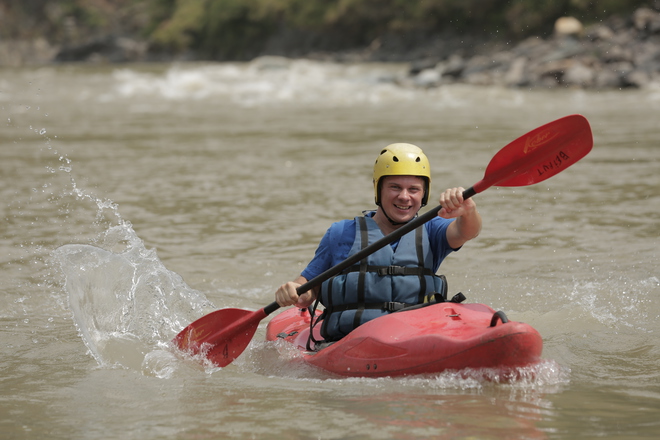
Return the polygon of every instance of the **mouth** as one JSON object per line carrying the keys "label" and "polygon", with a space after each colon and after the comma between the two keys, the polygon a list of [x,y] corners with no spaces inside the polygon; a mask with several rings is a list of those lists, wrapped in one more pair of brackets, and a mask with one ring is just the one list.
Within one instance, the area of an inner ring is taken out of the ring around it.
{"label": "mouth", "polygon": [[402,206],[394,204],[394,207],[399,210],[406,211],[408,211],[413,208],[410,206]]}

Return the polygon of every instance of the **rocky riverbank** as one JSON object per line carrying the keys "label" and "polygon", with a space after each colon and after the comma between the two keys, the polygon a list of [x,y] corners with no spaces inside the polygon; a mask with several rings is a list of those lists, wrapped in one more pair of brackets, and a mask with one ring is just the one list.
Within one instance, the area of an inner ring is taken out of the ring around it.
{"label": "rocky riverbank", "polygon": [[481,85],[495,85],[532,88],[565,87],[615,89],[632,87],[641,88],[660,85],[660,12],[647,8],[640,8],[629,18],[614,18],[606,22],[585,28],[577,19],[567,17],[556,22],[554,36],[546,39],[536,37],[527,39],[513,47],[467,57],[454,54],[444,59],[427,58],[413,63],[406,83],[418,87],[433,87],[456,82]]}
{"label": "rocky riverbank", "polygon": [[[641,88],[660,86],[660,7],[639,9],[627,17],[613,17],[606,21],[586,27],[575,18],[565,17],[556,21],[554,34],[547,38],[535,37],[513,44],[464,36],[447,36],[404,38],[378,38],[367,48],[341,53],[302,53],[290,37],[274,36],[260,55],[318,58],[341,62],[355,61],[364,62],[410,62],[409,76],[399,81],[402,86],[431,88],[451,83],[464,83],[476,85],[495,85],[518,88],[541,88],[566,87],[604,89]],[[151,49],[148,42],[127,35],[108,35],[95,38],[73,46],[50,45],[45,39],[16,42],[0,42],[0,66],[42,65],[73,62],[110,63],[196,60],[195,54],[176,55],[160,53]]]}

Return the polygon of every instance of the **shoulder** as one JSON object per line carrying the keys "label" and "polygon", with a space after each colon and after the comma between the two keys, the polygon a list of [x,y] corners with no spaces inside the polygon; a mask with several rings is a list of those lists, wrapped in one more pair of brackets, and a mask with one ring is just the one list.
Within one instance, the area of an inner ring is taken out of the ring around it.
{"label": "shoulder", "polygon": [[332,223],[328,230],[326,234],[337,235],[344,235],[348,231],[355,230],[356,220],[354,219],[345,219]]}
{"label": "shoulder", "polygon": [[332,223],[321,240],[321,244],[322,246],[330,249],[335,248],[338,244],[346,242],[352,242],[354,240],[356,227],[356,221],[353,219],[347,219]]}
{"label": "shoulder", "polygon": [[303,272],[302,275],[309,279],[313,278],[329,268],[339,263],[347,258],[355,238],[355,220],[343,220],[331,224],[320,242],[315,254],[314,258]]}

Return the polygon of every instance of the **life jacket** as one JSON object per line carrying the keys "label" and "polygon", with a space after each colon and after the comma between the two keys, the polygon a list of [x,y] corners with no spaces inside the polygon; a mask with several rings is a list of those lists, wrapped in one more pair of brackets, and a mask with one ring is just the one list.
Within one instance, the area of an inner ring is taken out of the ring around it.
{"label": "life jacket", "polygon": [[[390,245],[384,247],[322,284],[320,301],[325,307],[321,329],[321,334],[327,342],[339,340],[361,324],[385,314],[428,301],[437,292],[446,295],[446,283],[443,276],[436,276],[433,270],[433,255],[431,250],[426,228],[421,226],[401,237],[395,251]],[[383,237],[382,231],[370,216],[356,217],[356,236],[348,256],[353,255]]]}

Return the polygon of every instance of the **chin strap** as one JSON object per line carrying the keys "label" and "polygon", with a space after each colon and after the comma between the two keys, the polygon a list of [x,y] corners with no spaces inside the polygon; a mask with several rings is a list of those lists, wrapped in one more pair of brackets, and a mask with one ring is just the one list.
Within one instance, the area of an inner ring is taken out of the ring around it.
{"label": "chin strap", "polygon": [[[396,222],[391,219],[387,214],[384,208],[380,205],[379,205],[383,213],[389,222],[394,226],[400,226],[408,223],[414,219],[418,216],[418,213],[416,213],[414,217],[410,220],[406,222]],[[422,207],[424,206],[423,204]]]}
{"label": "chin strap", "polygon": [[383,212],[388,221],[394,226],[398,226],[403,225],[409,222],[396,222],[391,219],[387,214],[383,208]]}

